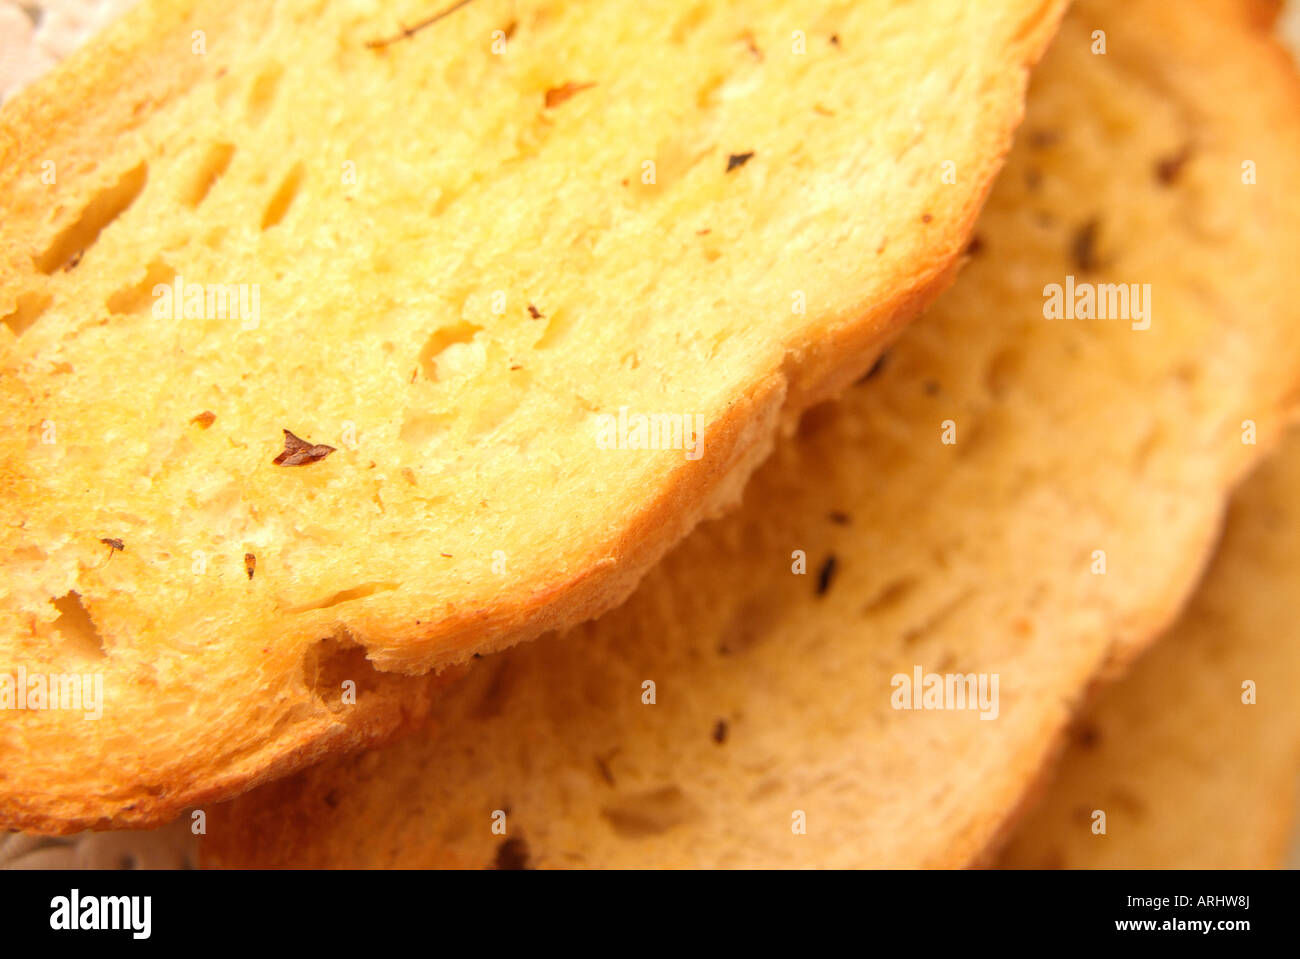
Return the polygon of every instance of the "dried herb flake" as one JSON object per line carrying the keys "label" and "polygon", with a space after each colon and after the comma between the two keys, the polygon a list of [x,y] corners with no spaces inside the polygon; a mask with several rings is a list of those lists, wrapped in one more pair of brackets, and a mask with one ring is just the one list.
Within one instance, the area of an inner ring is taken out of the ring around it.
{"label": "dried herb flake", "polygon": [[730,173],[731,171],[744,165],[755,155],[755,151],[729,155],[727,166],[725,172]]}
{"label": "dried herb flake", "polygon": [[817,596],[823,596],[828,592],[835,574],[838,565],[836,556],[832,554],[825,561],[819,573],[817,587]]}
{"label": "dried herb flake", "polygon": [[553,108],[566,101],[576,94],[596,86],[596,82],[577,83],[567,82],[562,86],[548,89],[545,94],[544,102],[547,109]]}
{"label": "dried herb flake", "polygon": [[283,429],[285,449],[272,460],[273,464],[280,466],[295,466],[308,465],[323,459],[336,449],[324,444],[311,444],[303,440],[287,429]]}

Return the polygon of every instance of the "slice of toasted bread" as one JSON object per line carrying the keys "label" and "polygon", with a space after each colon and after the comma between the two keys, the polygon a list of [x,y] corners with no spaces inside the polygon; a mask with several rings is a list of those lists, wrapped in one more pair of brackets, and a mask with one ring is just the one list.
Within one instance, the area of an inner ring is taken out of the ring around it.
{"label": "slice of toasted bread", "polygon": [[373,733],[374,720],[313,689],[322,639],[360,649],[381,669],[421,672],[597,615],[622,600],[649,566],[702,518],[731,503],[785,421],[864,373],[896,330],[949,281],[1022,110],[1027,71],[1054,30],[1064,0],[876,2],[594,2],[355,3],[162,0],[146,2],[63,68],[19,94],[0,114],[0,519],[0,668],[30,674],[101,673],[105,720],[92,724],[47,711],[0,718],[0,823],[56,831],[97,824],[145,824]]}
{"label": "slice of toasted bread", "polygon": [[[1023,135],[982,218],[972,262],[952,290],[898,342],[881,369],[839,403],[816,407],[748,487],[742,512],[700,529],[649,576],[626,606],[560,640],[545,640],[483,661],[434,707],[441,729],[383,750],[331,762],[209,810],[203,856],[209,864],[494,865],[956,865],[976,859],[1038,775],[1090,681],[1171,624],[1207,559],[1227,492],[1280,429],[1300,375],[1300,337],[1288,273],[1300,247],[1300,100],[1292,67],[1238,4],[1212,1],[1189,9],[1154,0],[1077,4],[1035,79]],[[1044,319],[1045,287],[1075,273],[1082,282],[1151,283],[1152,319]],[[973,709],[894,709],[915,672],[1000,680],[994,720]],[[1242,183],[1242,162],[1258,165],[1258,183]],[[1091,53],[1103,29],[1106,54]]]}
{"label": "slice of toasted bread", "polygon": [[1295,437],[1235,494],[1222,544],[1207,577],[1174,630],[1136,664],[1133,672],[1106,691],[1080,721],[1049,788],[998,859],[1002,865],[1042,867],[1276,867],[1284,863],[1295,813],[1300,757],[1300,635],[1295,616],[1295,597],[1300,594],[1300,436]]}

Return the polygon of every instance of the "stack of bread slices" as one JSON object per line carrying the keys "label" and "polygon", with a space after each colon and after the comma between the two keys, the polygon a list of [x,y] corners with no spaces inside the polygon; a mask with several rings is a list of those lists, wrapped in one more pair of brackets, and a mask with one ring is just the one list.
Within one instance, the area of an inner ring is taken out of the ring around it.
{"label": "stack of bread slices", "polygon": [[[0,127],[0,822],[0,865],[500,867],[1280,866],[1286,859],[1300,768],[1300,634],[1288,605],[1300,582],[1300,319],[1291,290],[1300,234],[1300,80],[1265,0],[978,0],[626,3],[616,0],[141,1],[39,79],[9,75]],[[4,41],[32,74],[53,57],[36,20]]]}

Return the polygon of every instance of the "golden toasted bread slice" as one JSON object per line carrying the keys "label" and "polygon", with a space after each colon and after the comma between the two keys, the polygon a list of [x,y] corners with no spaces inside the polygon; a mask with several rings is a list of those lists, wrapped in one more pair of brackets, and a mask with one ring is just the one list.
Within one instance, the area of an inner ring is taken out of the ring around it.
{"label": "golden toasted bread slice", "polygon": [[[948,282],[1022,113],[1027,72],[1054,30],[1064,0],[986,0],[639,3],[611,0],[356,3],[153,0],[5,106],[0,118],[0,540],[0,666],[18,675],[102,674],[104,719],[94,724],[49,712],[6,713],[0,724],[0,822],[55,832],[93,824],[144,825],[392,726],[316,683],[322,641],[358,650],[381,670],[422,672],[595,616],[623,600],[648,567],[700,520],[733,502],[783,422],[861,376],[895,332]],[[380,712],[418,712],[418,702],[390,702]]]}
{"label": "golden toasted bread slice", "polygon": [[[1280,431],[1300,377],[1300,338],[1289,276],[1300,242],[1300,100],[1292,66],[1239,4],[1116,0],[1077,4],[1034,81],[1025,128],[979,226],[970,264],[956,284],[842,403],[817,406],[748,487],[742,512],[701,528],[653,571],[626,606],[572,633],[483,660],[434,707],[440,728],[385,749],[330,762],[209,810],[203,856],[209,864],[386,865],[959,865],[978,858],[1039,775],[1088,686],[1172,624],[1210,552],[1228,491]],[[1084,319],[1085,290],[1138,283],[1126,310]],[[1076,318],[1046,319],[1067,284]]]}

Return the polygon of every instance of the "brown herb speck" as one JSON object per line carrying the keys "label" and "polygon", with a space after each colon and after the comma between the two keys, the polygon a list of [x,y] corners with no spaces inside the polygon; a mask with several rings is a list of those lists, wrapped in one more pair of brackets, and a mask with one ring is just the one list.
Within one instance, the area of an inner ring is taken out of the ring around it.
{"label": "brown herb speck", "polygon": [[1076,741],[1081,748],[1088,749],[1096,748],[1100,740],[1100,732],[1094,725],[1084,725],[1077,729],[1075,736]]}
{"label": "brown herb speck", "polygon": [[102,538],[98,541],[110,547],[110,557],[115,552],[124,551],[124,544],[122,540],[118,538]]}
{"label": "brown herb speck", "polygon": [[730,154],[725,172],[729,173],[733,170],[743,166],[754,156],[755,150],[743,153],[735,154]]}
{"label": "brown herb speck", "polygon": [[1094,217],[1083,224],[1076,231],[1071,242],[1071,254],[1074,262],[1078,269],[1085,272],[1094,271],[1098,266],[1096,248],[1097,236],[1100,224],[1098,218]]}
{"label": "brown herb speck", "polygon": [[816,592],[818,596],[823,596],[828,592],[836,572],[838,563],[836,556],[832,553],[824,562],[819,572]]}
{"label": "brown herb speck", "polygon": [[192,418],[190,422],[205,430],[210,427],[215,420],[215,414],[210,411],[203,411]]}
{"label": "brown herb speck", "polygon": [[545,93],[544,101],[546,109],[551,109],[566,101],[578,93],[596,86],[595,82],[578,83],[568,82],[561,86],[549,89]]}
{"label": "brown herb speck", "polygon": [[331,789],[323,797],[325,804],[331,808],[337,808],[340,802],[340,799],[337,790]]}
{"label": "brown herb speck", "polygon": [[1030,131],[1028,138],[1029,145],[1033,148],[1038,149],[1046,148],[1054,145],[1061,139],[1060,130],[1042,129]]}
{"label": "brown herb speck", "polygon": [[984,241],[980,234],[974,234],[971,239],[966,250],[966,255],[973,257],[978,256],[984,250]]}
{"label": "brown herb speck", "polygon": [[254,576],[256,565],[256,555],[247,551],[244,555],[244,563],[248,579],[251,580]]}
{"label": "brown herb speck", "polygon": [[834,46],[838,48],[841,44],[838,34],[832,34],[829,39],[829,42]]}
{"label": "brown herb speck", "polygon": [[1173,184],[1178,178],[1182,170],[1192,155],[1193,149],[1190,143],[1182,147],[1177,153],[1157,161],[1155,168],[1155,174],[1158,181],[1162,184],[1168,186]]}
{"label": "brown herb speck", "polygon": [[533,319],[537,319],[544,318],[544,316],[534,305],[530,303],[527,308],[530,315]]}
{"label": "brown herb speck", "polygon": [[336,449],[324,444],[311,444],[303,440],[287,429],[283,429],[285,449],[273,459],[272,464],[282,466],[294,466],[309,465],[323,459]]}
{"label": "brown herb speck", "polygon": [[843,511],[835,510],[827,514],[830,521],[838,525],[849,525],[851,517]]}
{"label": "brown herb speck", "polygon": [[933,218],[932,214],[927,212],[922,215],[921,219],[923,223],[928,223],[932,222]]}
{"label": "brown herb speck", "polygon": [[602,778],[609,786],[615,786],[616,782],[609,765],[609,757],[606,756],[596,755],[594,759]]}
{"label": "brown herb speck", "polygon": [[712,736],[715,743],[722,744],[726,741],[728,730],[728,722],[724,719],[718,719],[713,729]]}
{"label": "brown herb speck", "polygon": [[521,838],[512,837],[505,840],[498,848],[494,865],[497,870],[520,870],[528,868],[529,850],[526,842]]}

